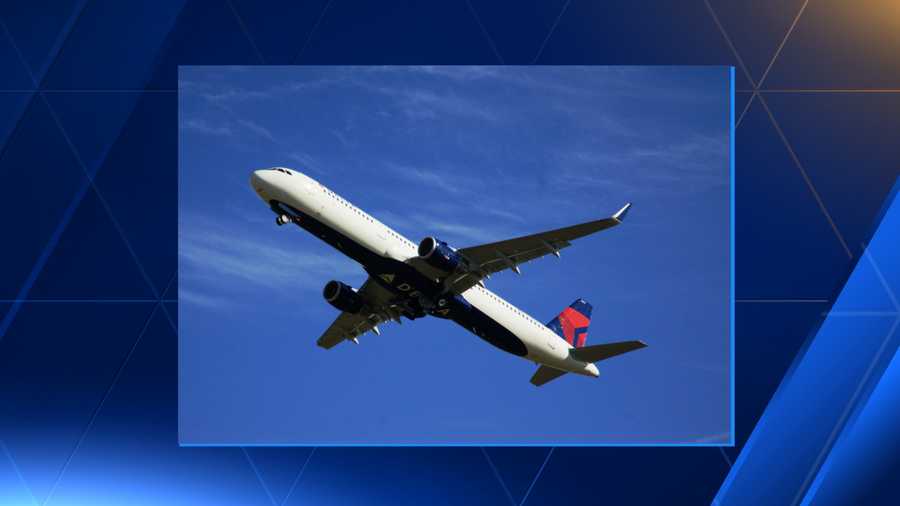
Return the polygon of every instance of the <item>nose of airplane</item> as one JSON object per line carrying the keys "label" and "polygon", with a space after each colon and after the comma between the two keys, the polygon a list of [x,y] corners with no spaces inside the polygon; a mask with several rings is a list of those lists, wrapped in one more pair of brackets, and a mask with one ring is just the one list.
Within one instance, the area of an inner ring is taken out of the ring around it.
{"label": "nose of airplane", "polygon": [[251,186],[257,189],[261,188],[263,184],[264,170],[256,170],[251,173],[250,182]]}
{"label": "nose of airplane", "polygon": [[591,363],[586,368],[587,371],[594,377],[599,377],[599,371],[595,364]]}
{"label": "nose of airplane", "polygon": [[252,188],[262,200],[268,202],[272,197],[272,186],[271,182],[272,174],[271,170],[262,169],[253,171],[250,176],[250,184]]}

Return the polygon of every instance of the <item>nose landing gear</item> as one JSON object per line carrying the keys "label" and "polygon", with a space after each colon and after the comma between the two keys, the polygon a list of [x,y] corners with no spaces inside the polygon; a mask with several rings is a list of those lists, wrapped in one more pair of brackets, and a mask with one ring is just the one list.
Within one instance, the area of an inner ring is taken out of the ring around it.
{"label": "nose landing gear", "polygon": [[285,214],[284,214],[277,216],[275,221],[276,225],[281,226],[292,222],[293,220],[291,217]]}

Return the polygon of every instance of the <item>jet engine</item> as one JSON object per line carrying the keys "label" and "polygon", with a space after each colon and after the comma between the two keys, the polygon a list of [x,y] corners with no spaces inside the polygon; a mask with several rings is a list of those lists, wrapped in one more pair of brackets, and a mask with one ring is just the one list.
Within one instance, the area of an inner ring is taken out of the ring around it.
{"label": "jet engine", "polygon": [[418,255],[430,265],[445,272],[454,272],[466,269],[466,263],[464,258],[453,248],[446,243],[433,237],[427,237],[422,240],[418,246]]}
{"label": "jet engine", "polygon": [[362,308],[364,304],[363,298],[351,287],[339,281],[333,280],[327,283],[323,290],[323,296],[327,302],[340,311],[352,313],[358,313]]}

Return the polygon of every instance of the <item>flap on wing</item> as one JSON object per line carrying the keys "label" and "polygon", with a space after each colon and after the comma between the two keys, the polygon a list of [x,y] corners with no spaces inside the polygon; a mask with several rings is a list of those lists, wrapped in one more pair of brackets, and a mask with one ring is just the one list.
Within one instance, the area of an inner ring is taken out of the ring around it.
{"label": "flap on wing", "polygon": [[632,204],[627,204],[611,217],[549,231],[483,245],[459,249],[459,253],[468,259],[473,269],[469,272],[447,280],[448,288],[456,293],[460,293],[472,287],[485,277],[493,273],[508,269],[518,272],[518,265],[549,254],[559,255],[559,251],[571,245],[570,241],[619,225]]}
{"label": "flap on wing", "polygon": [[471,261],[483,267],[488,266],[497,266],[497,270],[509,267],[511,262],[517,264],[548,254],[556,253],[561,249],[569,246],[571,241],[620,224],[620,220],[612,217],[545,232],[473,247],[460,249],[459,252]]}
{"label": "flap on wing", "polygon": [[326,349],[330,349],[344,340],[354,338],[374,329],[377,333],[377,325],[382,322],[391,320],[384,315],[389,315],[390,311],[389,305],[392,294],[378,283],[369,278],[359,289],[358,294],[362,296],[365,305],[363,311],[358,314],[342,312],[317,341],[318,345]]}
{"label": "flap on wing", "polygon": [[330,349],[346,339],[352,339],[371,330],[376,325],[362,315],[343,312],[338,317],[317,341],[318,345],[326,349]]}

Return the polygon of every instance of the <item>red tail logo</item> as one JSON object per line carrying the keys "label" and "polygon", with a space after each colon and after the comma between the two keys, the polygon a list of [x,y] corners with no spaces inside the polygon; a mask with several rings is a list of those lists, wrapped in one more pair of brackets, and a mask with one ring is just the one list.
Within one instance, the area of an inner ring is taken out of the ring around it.
{"label": "red tail logo", "polygon": [[574,347],[579,348],[585,346],[592,310],[592,306],[582,299],[578,299],[566,308],[555,318],[546,325],[565,339],[568,343]]}

